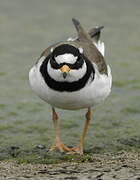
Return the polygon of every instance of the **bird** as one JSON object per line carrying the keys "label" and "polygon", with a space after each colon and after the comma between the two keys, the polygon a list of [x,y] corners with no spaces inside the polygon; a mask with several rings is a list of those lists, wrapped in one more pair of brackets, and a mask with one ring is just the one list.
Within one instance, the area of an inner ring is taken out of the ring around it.
{"label": "bird", "polygon": [[[52,119],[55,131],[55,140],[54,144],[50,147],[50,151],[57,150],[70,154],[74,153],[82,155],[84,154],[84,148],[85,140],[88,130],[89,124],[93,116],[93,111],[94,107],[104,101],[109,95],[111,91],[112,81],[111,67],[106,63],[104,56],[105,48],[104,43],[100,39],[101,30],[103,29],[103,26],[93,28],[88,31],[84,29],[79,20],[72,18],[72,21],[77,33],[77,37],[71,38],[54,44],[45,49],[33,67],[29,70],[29,80],[32,90],[43,100],[51,106],[52,112]],[[56,108],[64,110],[75,110],[86,109],[84,126],[81,135],[79,144],[75,147],[66,146],[62,141],[61,138],[58,116]]]}

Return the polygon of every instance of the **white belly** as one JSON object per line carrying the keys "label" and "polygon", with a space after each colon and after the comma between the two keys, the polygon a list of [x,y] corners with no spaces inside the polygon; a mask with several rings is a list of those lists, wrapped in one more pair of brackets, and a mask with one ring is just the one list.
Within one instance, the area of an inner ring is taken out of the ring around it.
{"label": "white belly", "polygon": [[95,77],[92,83],[87,85],[85,87],[78,91],[74,92],[61,92],[55,91],[51,89],[47,86],[40,73],[38,69],[37,69],[35,65],[31,70],[29,74],[29,80],[32,88],[41,99],[42,99],[52,106],[55,107],[63,109],[74,110],[78,109],[91,107],[96,105],[103,101],[110,93],[111,89],[112,78],[110,68],[108,65],[108,76],[99,74],[99,72],[97,72],[95,73]]}

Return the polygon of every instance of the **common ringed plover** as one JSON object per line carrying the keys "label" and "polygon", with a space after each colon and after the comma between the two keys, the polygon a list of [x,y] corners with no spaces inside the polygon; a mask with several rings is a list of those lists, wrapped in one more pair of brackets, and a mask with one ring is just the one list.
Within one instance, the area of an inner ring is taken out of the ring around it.
{"label": "common ringed plover", "polygon": [[[39,97],[51,105],[52,109],[52,118],[56,134],[55,143],[49,150],[59,149],[61,152],[66,151],[70,153],[76,153],[83,154],[83,147],[88,128],[89,123],[92,117],[91,107],[94,107],[98,104],[104,101],[111,91],[112,78],[110,66],[106,64],[104,57],[104,43],[100,41],[100,34],[102,27],[98,27],[91,29],[88,33],[84,30],[79,21],[73,18],[72,20],[78,34],[77,38],[69,38],[67,41],[59,42],[47,48],[41,55],[36,63],[31,69],[29,73],[29,79],[31,87]],[[55,110],[55,108],[70,110],[87,109],[85,117],[86,117],[82,134],[80,138],[80,144],[76,147],[70,148],[63,144],[60,137],[60,129],[58,123],[58,116]]]}

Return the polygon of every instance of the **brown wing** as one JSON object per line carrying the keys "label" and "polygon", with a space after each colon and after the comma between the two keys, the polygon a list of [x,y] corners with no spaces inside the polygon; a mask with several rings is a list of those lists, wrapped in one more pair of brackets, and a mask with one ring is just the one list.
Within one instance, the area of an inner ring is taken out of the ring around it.
{"label": "brown wing", "polygon": [[105,62],[104,57],[102,55],[93,43],[91,37],[89,36],[96,34],[95,30],[92,29],[88,34],[83,28],[78,20],[74,19],[72,19],[74,25],[77,31],[78,35],[78,40],[75,41],[75,43],[77,43],[84,49],[84,53],[87,58],[92,62],[93,62],[97,65],[99,72],[103,74],[103,73],[107,74],[107,66]]}

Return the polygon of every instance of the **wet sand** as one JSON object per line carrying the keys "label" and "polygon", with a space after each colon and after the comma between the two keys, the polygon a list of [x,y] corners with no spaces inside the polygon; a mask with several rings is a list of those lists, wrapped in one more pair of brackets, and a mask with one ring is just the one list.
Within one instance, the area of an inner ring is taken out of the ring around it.
{"label": "wet sand", "polygon": [[3,180],[9,180],[7,179],[16,180],[24,180],[28,179],[33,180],[66,180],[66,179],[73,180],[124,180],[139,180],[140,178],[140,153],[132,152],[119,152],[121,153],[113,154],[106,154],[100,155],[95,153],[90,162],[79,163],[73,162],[67,162],[55,164],[48,165],[46,164],[19,164],[13,161],[1,162],[0,165],[0,179]]}

